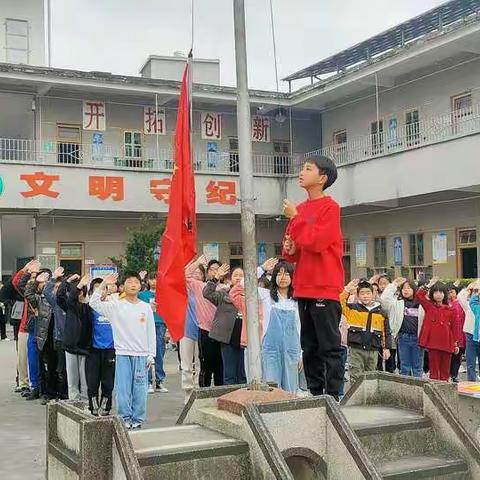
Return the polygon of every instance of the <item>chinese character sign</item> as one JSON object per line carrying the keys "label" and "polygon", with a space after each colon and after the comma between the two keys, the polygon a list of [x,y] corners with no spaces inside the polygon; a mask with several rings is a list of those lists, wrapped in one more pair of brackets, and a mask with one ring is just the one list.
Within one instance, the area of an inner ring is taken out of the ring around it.
{"label": "chinese character sign", "polygon": [[124,200],[124,186],[123,177],[103,176],[89,176],[89,195],[94,196],[103,201],[110,198],[114,201],[120,201]]}
{"label": "chinese character sign", "polygon": [[206,194],[207,204],[235,205],[237,201],[236,188],[236,182],[232,181],[215,181],[211,180],[208,184],[206,188]]}
{"label": "chinese character sign", "polygon": [[251,125],[251,137],[252,141],[259,142],[270,142],[270,118],[265,116],[255,115],[257,116],[252,116]]}
{"label": "chinese character sign", "polygon": [[100,101],[83,101],[83,130],[105,131],[106,119],[105,103]]}
{"label": "chinese character sign", "polygon": [[221,140],[222,136],[222,117],[220,113],[210,112],[202,112],[201,117],[202,139],[210,140],[211,139],[217,140]]}
{"label": "chinese character sign", "polygon": [[155,107],[149,106],[144,106],[144,134],[151,134],[166,135],[166,115],[164,109],[160,109],[156,110]]}
{"label": "chinese character sign", "polygon": [[60,177],[57,175],[47,175],[42,171],[31,174],[24,174],[20,175],[20,179],[26,182],[30,190],[21,193],[22,197],[29,198],[39,196],[44,196],[52,198],[56,198],[59,196],[59,192],[52,190],[54,182],[59,181]]}
{"label": "chinese character sign", "polygon": [[154,179],[150,180],[150,193],[156,200],[161,201],[168,205],[169,201],[171,186],[171,178],[165,178],[163,179]]}

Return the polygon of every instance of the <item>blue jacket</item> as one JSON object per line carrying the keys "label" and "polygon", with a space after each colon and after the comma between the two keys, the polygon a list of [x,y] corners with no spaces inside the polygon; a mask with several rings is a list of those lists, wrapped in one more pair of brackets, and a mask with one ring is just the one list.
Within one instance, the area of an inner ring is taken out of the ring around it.
{"label": "blue jacket", "polygon": [[55,342],[63,342],[63,337],[65,326],[65,319],[66,315],[64,311],[58,305],[56,295],[54,292],[55,280],[51,278],[45,285],[43,292],[44,295],[51,307],[54,315],[54,325],[53,334]]}
{"label": "blue jacket", "polygon": [[92,344],[93,348],[98,349],[113,349],[114,347],[113,333],[111,325],[108,319],[92,309],[91,311],[93,331],[92,340]]}
{"label": "blue jacket", "polygon": [[[140,292],[138,296],[139,299],[146,303],[150,303],[152,301],[151,300],[155,301],[155,293],[149,290],[145,290],[145,291]],[[155,325],[165,324],[164,323],[164,321],[162,317],[156,312],[154,312],[154,317]]]}

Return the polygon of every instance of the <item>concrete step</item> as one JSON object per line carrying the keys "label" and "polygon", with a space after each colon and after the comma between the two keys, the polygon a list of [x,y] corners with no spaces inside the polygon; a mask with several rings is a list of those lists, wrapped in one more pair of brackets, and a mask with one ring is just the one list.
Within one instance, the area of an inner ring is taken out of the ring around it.
{"label": "concrete step", "polygon": [[343,406],[342,411],[351,426],[359,436],[378,434],[387,431],[411,430],[431,426],[431,421],[422,415],[416,412],[400,408],[377,405],[361,405],[357,406]]}
{"label": "concrete step", "polygon": [[366,451],[374,463],[411,455],[448,454],[443,445],[438,442],[431,420],[415,412],[402,409],[373,405],[369,406],[346,407],[342,410],[350,424],[360,439]]}
{"label": "concrete step", "polygon": [[431,479],[454,480],[466,480],[471,478],[468,472],[468,465],[464,460],[448,458],[440,456],[406,456],[393,460],[385,461],[377,466],[384,479],[393,480]]}
{"label": "concrete step", "polygon": [[[222,434],[198,425],[182,425],[173,427],[138,430],[129,433],[133,448],[142,469],[143,475],[146,480],[161,478],[165,480],[180,480],[185,478],[200,478],[204,480],[217,480],[219,471],[230,480],[237,480],[248,478],[251,471],[248,444],[240,440],[228,437]],[[195,477],[188,476],[195,472]]]}

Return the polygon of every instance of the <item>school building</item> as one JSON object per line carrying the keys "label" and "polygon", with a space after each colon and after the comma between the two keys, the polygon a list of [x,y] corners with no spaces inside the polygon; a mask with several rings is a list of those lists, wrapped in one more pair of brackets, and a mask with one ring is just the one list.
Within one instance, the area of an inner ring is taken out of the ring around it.
{"label": "school building", "polygon": [[[251,90],[252,135],[259,260],[280,253],[280,244],[286,221],[281,215],[282,198],[300,201],[304,198],[295,178],[305,156],[317,151],[334,159],[339,168],[339,178],[331,193],[342,205],[346,277],[384,272],[403,275],[434,274],[446,278],[478,276],[480,211],[480,0],[453,0],[287,77],[289,94]],[[147,214],[159,222],[167,213],[179,82],[186,58],[150,56],[135,77],[45,67],[49,49],[37,45],[45,36],[45,21],[39,0],[29,0],[0,12],[3,34],[0,30],[0,77],[0,220],[1,273],[9,275],[28,258],[38,255],[46,265],[61,264],[72,270],[87,270],[90,265],[102,265],[123,253],[129,231]],[[240,226],[239,161],[236,132],[236,89],[219,85],[219,61],[199,58],[194,63],[193,112],[193,144],[198,216],[198,247],[235,264],[242,261]],[[310,80],[310,85],[297,88],[305,78]]]}

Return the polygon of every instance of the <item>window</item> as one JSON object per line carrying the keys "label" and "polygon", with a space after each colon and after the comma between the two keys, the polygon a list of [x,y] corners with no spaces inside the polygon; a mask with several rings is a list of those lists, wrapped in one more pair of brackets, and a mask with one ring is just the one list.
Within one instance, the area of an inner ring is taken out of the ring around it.
{"label": "window", "polygon": [[290,143],[285,141],[275,141],[273,144],[274,150],[274,154],[273,165],[275,174],[290,174]]}
{"label": "window", "polygon": [[385,267],[387,263],[386,239],[386,237],[376,237],[374,240],[374,263],[375,267]]}
{"label": "window", "polygon": [[79,164],[81,160],[81,127],[76,125],[67,125],[57,124],[57,162],[65,164]]}
{"label": "window", "polygon": [[405,122],[406,124],[406,132],[407,146],[411,146],[419,144],[419,114],[418,110],[413,110],[406,113],[406,118]]}
{"label": "window", "polygon": [[15,19],[6,19],[6,61],[9,63],[21,63],[28,64],[29,58],[29,30],[27,21]]}
{"label": "window", "polygon": [[129,158],[142,158],[142,136],[140,132],[132,131],[124,131],[124,140],[125,156]]}
{"label": "window", "polygon": [[375,154],[383,153],[384,147],[383,123],[383,120],[379,120],[378,125],[376,121],[371,123],[371,132],[372,152],[375,156]]}
{"label": "window", "polygon": [[477,239],[477,234],[476,229],[469,229],[467,230],[460,230],[458,233],[458,241],[459,245],[476,245]]}
{"label": "window", "polygon": [[350,251],[351,253],[350,240],[348,239],[344,239],[343,242],[343,247],[344,253],[342,261],[344,270],[344,278],[345,284],[349,283],[351,279],[351,256]]}
{"label": "window", "polygon": [[409,256],[411,266],[420,266],[424,265],[424,241],[423,234],[409,234],[409,245],[410,249]]}
{"label": "window", "polygon": [[239,172],[239,167],[238,144],[238,139],[235,137],[230,137],[229,140],[229,154],[230,172]]}
{"label": "window", "polygon": [[282,257],[283,249],[282,244],[275,244],[274,247],[274,256],[277,257]]}
{"label": "window", "polygon": [[338,163],[345,163],[346,159],[347,141],[347,132],[344,128],[344,130],[334,132],[333,137],[334,151],[336,159]]}
{"label": "window", "polygon": [[344,256],[350,255],[351,249],[350,245],[350,241],[349,239],[345,239],[344,238],[343,243]]}
{"label": "window", "polygon": [[72,274],[76,273],[82,276],[83,268],[83,244],[77,243],[61,243],[59,246],[59,256],[60,264],[65,270],[65,274]]}
{"label": "window", "polygon": [[452,97],[452,120],[453,134],[469,133],[468,130],[472,125],[470,120],[473,114],[472,103],[472,97],[470,93],[468,93]]}
{"label": "window", "polygon": [[243,254],[243,249],[242,244],[238,243],[231,243],[230,246],[230,256],[242,256]]}

